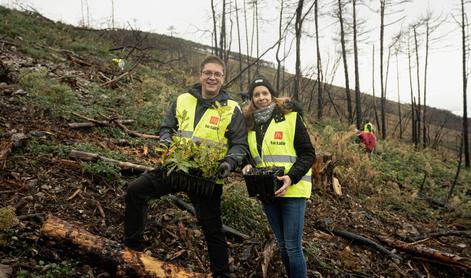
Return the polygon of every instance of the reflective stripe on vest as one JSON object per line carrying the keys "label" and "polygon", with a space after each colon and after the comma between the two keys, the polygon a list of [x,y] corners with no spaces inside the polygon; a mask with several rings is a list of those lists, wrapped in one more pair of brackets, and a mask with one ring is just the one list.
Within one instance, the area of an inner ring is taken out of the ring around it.
{"label": "reflective stripe on vest", "polygon": [[[217,109],[212,107],[208,108],[203,115],[196,126],[194,128],[195,117],[197,102],[197,98],[189,93],[185,93],[177,97],[176,106],[176,115],[178,122],[178,127],[177,136],[190,139],[195,142],[200,141],[207,141],[216,143],[220,142],[227,146],[227,139],[224,135],[231,120],[235,109],[237,109],[238,105],[235,101],[227,100],[227,105]],[[222,179],[216,182],[222,184]]]}
{"label": "reflective stripe on vest", "polygon": [[[284,166],[286,175],[298,157],[297,156],[294,146],[294,141],[297,113],[295,112],[291,112],[284,115],[286,120],[277,123],[274,119],[272,119],[265,133],[262,144],[262,151],[263,157],[261,158],[257,148],[256,133],[252,129],[248,134],[248,142],[251,155],[254,160],[257,167]],[[311,168],[298,183],[291,185],[283,197],[301,197],[310,198],[312,186],[311,177]]]}

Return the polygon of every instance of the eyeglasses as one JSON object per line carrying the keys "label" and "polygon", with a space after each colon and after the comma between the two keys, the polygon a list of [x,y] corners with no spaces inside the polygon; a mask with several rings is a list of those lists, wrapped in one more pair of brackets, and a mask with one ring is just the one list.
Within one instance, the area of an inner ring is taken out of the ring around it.
{"label": "eyeglasses", "polygon": [[225,75],[224,74],[220,72],[204,71],[201,73],[207,78],[213,77],[214,76],[216,78],[221,78]]}

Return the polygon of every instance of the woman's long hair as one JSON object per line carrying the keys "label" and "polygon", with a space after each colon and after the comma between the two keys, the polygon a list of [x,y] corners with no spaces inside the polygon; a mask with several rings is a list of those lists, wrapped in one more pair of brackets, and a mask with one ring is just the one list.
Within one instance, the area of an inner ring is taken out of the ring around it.
{"label": "woman's long hair", "polygon": [[[243,107],[242,111],[246,122],[247,127],[249,130],[253,130],[255,126],[255,122],[254,120],[253,113],[256,109],[257,110],[251,98],[251,100]],[[294,106],[289,97],[279,97],[281,98],[272,97],[277,109],[278,109],[284,114],[288,113],[293,111]]]}

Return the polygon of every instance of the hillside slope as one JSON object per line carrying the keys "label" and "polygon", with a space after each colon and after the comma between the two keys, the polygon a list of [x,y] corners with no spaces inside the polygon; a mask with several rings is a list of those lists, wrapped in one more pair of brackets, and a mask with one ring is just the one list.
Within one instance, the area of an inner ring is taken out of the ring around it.
{"label": "hillside slope", "polygon": [[[116,31],[83,30],[47,20],[36,14],[16,12],[0,7],[0,212],[0,274],[10,271],[14,277],[114,277],[116,269],[98,264],[94,259],[81,256],[76,247],[50,240],[40,234],[41,223],[48,213],[79,225],[91,233],[121,242],[126,182],[138,177],[103,161],[79,161],[69,157],[71,150],[97,153],[104,157],[149,166],[155,165],[159,157],[155,152],[156,140],[132,135],[113,123],[114,120],[133,120],[128,129],[155,136],[171,101],[196,79],[198,61],[204,49],[188,45],[175,51],[171,41],[154,44],[138,44],[146,34],[127,32],[129,38]],[[471,172],[462,170],[452,197],[444,207],[429,200],[445,200],[454,179],[457,161],[455,157],[432,150],[414,151],[412,147],[393,140],[381,141],[376,153],[370,161],[362,152],[352,130],[335,120],[327,120],[309,126],[317,151],[332,154],[333,173],[342,186],[343,196],[337,196],[328,184],[316,183],[308,204],[305,223],[304,245],[310,277],[466,277],[471,275]],[[176,264],[198,272],[209,273],[209,263],[203,236],[193,215],[181,210],[168,198],[152,201],[146,233],[147,252],[156,258]],[[236,277],[261,277],[265,249],[273,239],[259,203],[248,197],[240,173],[232,173],[228,179],[223,198],[223,222],[251,237],[247,241],[228,234],[231,261]],[[427,248],[455,255],[456,261],[437,264],[437,259],[399,250],[387,239],[407,243],[408,247]],[[357,240],[340,237],[338,231],[348,231],[375,241],[403,259],[398,261]],[[107,125],[87,128],[70,128],[70,123],[85,121],[84,117],[105,121]],[[279,256],[274,256],[269,266],[268,277],[284,277]],[[111,59],[129,54],[124,71],[114,64]],[[448,232],[448,235],[434,235],[435,232]],[[123,44],[127,46],[124,51],[118,50]]]}

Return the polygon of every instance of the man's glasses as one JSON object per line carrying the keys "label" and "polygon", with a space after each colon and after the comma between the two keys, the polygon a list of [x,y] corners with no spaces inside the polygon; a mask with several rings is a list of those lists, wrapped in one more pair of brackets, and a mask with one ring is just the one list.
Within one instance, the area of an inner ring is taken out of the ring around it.
{"label": "man's glasses", "polygon": [[220,72],[204,71],[202,71],[202,74],[207,78],[213,77],[214,76],[216,78],[220,78],[224,76],[224,74]]}

